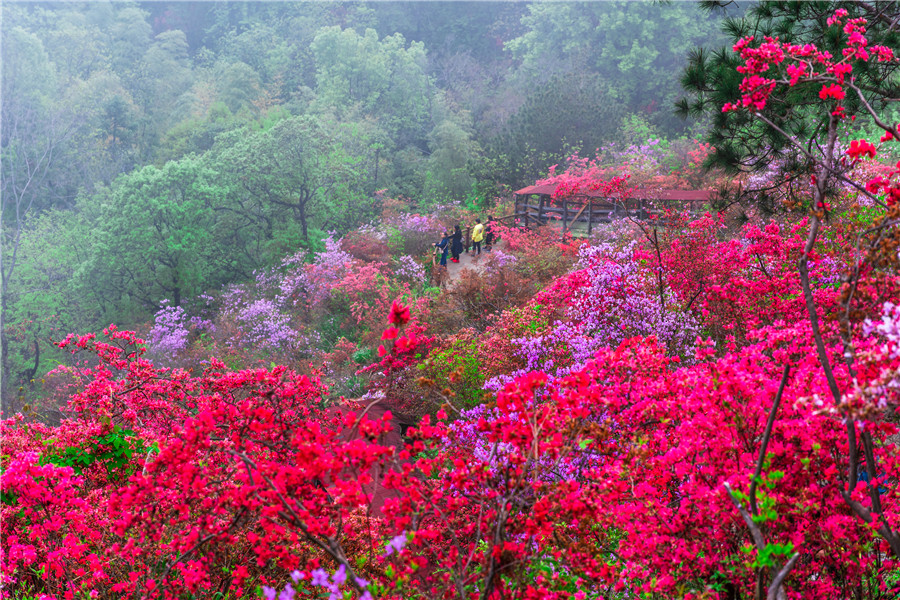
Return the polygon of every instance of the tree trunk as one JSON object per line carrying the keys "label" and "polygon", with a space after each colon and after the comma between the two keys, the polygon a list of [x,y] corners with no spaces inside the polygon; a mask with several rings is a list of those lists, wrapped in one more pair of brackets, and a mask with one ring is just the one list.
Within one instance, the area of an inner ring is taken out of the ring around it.
{"label": "tree trunk", "polygon": [[13,406],[10,380],[10,372],[9,349],[8,337],[5,330],[7,310],[7,295],[4,290],[0,304],[0,353],[2,365],[0,368],[0,410],[2,413],[1,418],[6,419],[12,417],[12,412]]}

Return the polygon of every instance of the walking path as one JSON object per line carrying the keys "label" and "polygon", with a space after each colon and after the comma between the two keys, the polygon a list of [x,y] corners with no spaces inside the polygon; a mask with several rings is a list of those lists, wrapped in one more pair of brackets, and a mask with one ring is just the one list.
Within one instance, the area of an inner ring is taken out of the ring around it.
{"label": "walking path", "polygon": [[[470,269],[478,272],[483,271],[485,259],[491,254],[483,249],[480,256],[473,256],[469,253],[465,252],[461,255],[459,263],[452,263],[448,256],[447,264],[448,278],[446,284],[450,284],[457,279],[460,273],[465,269]],[[501,240],[493,246],[495,250],[505,248],[506,244],[505,240]]]}
{"label": "walking path", "polygon": [[464,252],[460,257],[460,263],[453,263],[448,259],[447,265],[449,277],[449,281],[454,281],[462,270],[467,268],[479,271],[483,269],[480,263],[482,259],[481,257],[474,257],[468,253]]}

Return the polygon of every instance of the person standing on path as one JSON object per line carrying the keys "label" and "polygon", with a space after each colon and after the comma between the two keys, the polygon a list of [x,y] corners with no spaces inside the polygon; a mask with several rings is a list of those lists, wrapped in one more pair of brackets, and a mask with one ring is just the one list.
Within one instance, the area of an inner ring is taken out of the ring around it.
{"label": "person standing on path", "polygon": [[459,258],[463,251],[462,236],[462,232],[459,224],[457,224],[452,237],[451,252],[452,256],[451,260],[455,263],[459,263]]}
{"label": "person standing on path", "polygon": [[447,258],[450,247],[451,233],[447,230],[440,242],[434,244],[435,248],[435,258],[440,250],[440,266],[446,268],[447,264]]}
{"label": "person standing on path", "polygon": [[484,237],[485,249],[487,252],[491,252],[494,240],[495,235],[493,229],[494,220],[492,216],[488,216],[488,219],[485,225],[484,232]]}
{"label": "person standing on path", "polygon": [[484,227],[481,223],[480,219],[476,218],[476,224],[472,230],[473,254],[477,256],[481,254],[481,243],[483,239],[484,233]]}

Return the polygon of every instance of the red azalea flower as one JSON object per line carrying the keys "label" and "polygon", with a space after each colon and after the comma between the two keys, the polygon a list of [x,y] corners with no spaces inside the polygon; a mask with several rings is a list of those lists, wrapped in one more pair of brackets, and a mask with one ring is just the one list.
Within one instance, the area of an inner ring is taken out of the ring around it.
{"label": "red azalea flower", "polygon": [[819,95],[821,99],[825,100],[829,98],[833,98],[839,100],[843,99],[845,97],[845,93],[841,86],[837,84],[832,84],[830,85],[823,85],[822,89],[820,90]]}
{"label": "red azalea flower", "polygon": [[877,154],[877,150],[873,144],[863,139],[851,141],[850,147],[846,152],[846,154],[855,160],[859,159],[864,156],[873,157]]}
{"label": "red azalea flower", "polygon": [[388,319],[391,324],[398,325],[403,325],[409,322],[411,317],[409,308],[400,303],[396,300],[394,300],[389,315]]}

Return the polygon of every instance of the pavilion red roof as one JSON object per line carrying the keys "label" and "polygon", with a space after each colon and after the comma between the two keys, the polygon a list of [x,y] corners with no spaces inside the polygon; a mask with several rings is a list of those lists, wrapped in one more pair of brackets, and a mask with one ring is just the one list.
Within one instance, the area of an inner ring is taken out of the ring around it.
{"label": "pavilion red roof", "polygon": [[[671,200],[678,201],[707,201],[718,195],[715,190],[678,190],[649,188],[633,190],[629,197],[635,199]],[[556,191],[556,186],[552,184],[545,184],[525,187],[513,193],[517,195],[551,195]],[[605,197],[604,192],[599,191],[590,191],[580,195],[588,197]]]}

